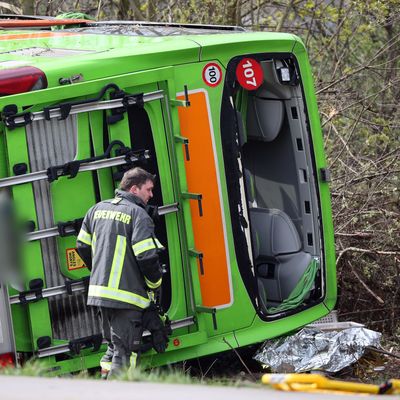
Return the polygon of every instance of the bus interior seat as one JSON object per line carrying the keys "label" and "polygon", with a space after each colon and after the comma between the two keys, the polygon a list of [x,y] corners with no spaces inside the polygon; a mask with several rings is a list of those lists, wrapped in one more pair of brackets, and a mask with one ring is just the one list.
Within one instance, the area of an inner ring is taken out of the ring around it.
{"label": "bus interior seat", "polygon": [[[297,230],[293,222],[287,214],[278,209],[258,207],[257,202],[257,190],[252,172],[244,165],[243,170],[250,222],[255,269],[260,301],[263,311],[267,313],[267,308],[277,306],[289,297],[312,260],[312,256],[302,250],[302,244]],[[248,113],[253,114],[247,116],[247,135],[245,135],[241,114],[237,111],[237,118],[239,134],[239,143],[243,149],[249,139],[265,142],[272,142],[281,131],[285,116],[284,101],[277,99],[267,99],[250,95]]]}
{"label": "bus interior seat", "polygon": [[281,130],[284,121],[285,113],[285,108],[282,100],[274,99],[267,99],[256,96],[249,96],[249,105],[248,112],[249,114],[247,120],[249,125],[248,128],[248,136],[255,139],[270,142],[276,138]]}
{"label": "bus interior seat", "polygon": [[276,305],[287,299],[303,275],[308,266],[312,260],[311,255],[301,250],[302,247],[298,233],[293,223],[287,215],[280,210],[276,209],[251,208],[249,210],[254,251],[255,267],[260,296],[263,307],[272,306]]}
{"label": "bus interior seat", "polygon": [[289,297],[312,260],[312,256],[302,250],[302,244],[295,225],[287,214],[280,210],[257,207],[256,190],[253,177],[249,170],[244,169],[244,174],[246,185],[246,192],[248,201],[254,260],[259,296],[262,308],[266,312],[267,308],[276,306]]}

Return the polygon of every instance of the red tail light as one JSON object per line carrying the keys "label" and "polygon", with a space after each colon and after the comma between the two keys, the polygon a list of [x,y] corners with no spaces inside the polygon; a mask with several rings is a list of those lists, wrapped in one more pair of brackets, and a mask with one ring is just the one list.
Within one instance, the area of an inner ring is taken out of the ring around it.
{"label": "red tail light", "polygon": [[21,93],[27,92],[35,90],[43,89],[47,87],[47,80],[45,75],[42,71],[37,68],[29,66],[30,67],[23,67],[12,69],[0,70],[0,96],[4,96]]}
{"label": "red tail light", "polygon": [[0,368],[11,367],[15,366],[13,353],[7,353],[3,354],[0,354]]}

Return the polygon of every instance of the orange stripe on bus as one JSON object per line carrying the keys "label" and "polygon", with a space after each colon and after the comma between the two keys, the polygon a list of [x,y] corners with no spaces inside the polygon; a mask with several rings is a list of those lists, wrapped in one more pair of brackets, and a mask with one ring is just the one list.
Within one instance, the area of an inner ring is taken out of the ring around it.
{"label": "orange stripe on bus", "polygon": [[211,116],[209,115],[207,93],[202,91],[189,92],[190,107],[178,109],[182,135],[189,139],[190,160],[185,162],[187,182],[189,192],[202,194],[203,217],[200,217],[197,201],[191,201],[191,208],[192,222],[194,234],[195,248],[203,254],[204,275],[199,274],[203,306],[212,307],[219,307],[232,303],[230,272],[228,261],[219,183],[212,137],[213,133],[211,123]]}
{"label": "orange stripe on bus", "polygon": [[13,34],[0,34],[0,40],[8,40],[29,39],[44,38],[48,37],[67,36],[78,35],[79,33],[57,32],[42,32],[40,33],[35,33]]}

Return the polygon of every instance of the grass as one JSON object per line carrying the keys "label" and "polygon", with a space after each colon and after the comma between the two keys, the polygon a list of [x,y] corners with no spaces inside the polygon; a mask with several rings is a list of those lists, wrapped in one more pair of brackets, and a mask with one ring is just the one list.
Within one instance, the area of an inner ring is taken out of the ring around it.
{"label": "grass", "polygon": [[235,377],[237,378],[228,377],[208,378],[196,376],[191,376],[187,371],[169,366],[171,367],[166,367],[157,369],[153,369],[149,371],[145,370],[136,369],[132,371],[124,371],[118,379],[127,381],[161,383],[178,384],[203,384],[215,386],[246,387],[258,387],[260,384],[248,381],[242,377]]}
{"label": "grass", "polygon": [[[178,384],[192,385],[195,384],[203,384],[215,386],[246,387],[260,387],[261,384],[248,381],[245,377],[241,376],[235,378],[229,377],[207,378],[205,377],[191,376],[190,371],[183,368],[169,366],[167,367],[157,368],[149,370],[142,370],[139,368],[131,371],[127,369],[122,371],[120,375],[115,380],[121,381],[159,383]],[[27,361],[23,367],[12,367],[0,368],[0,375],[13,376],[24,376],[43,377],[48,376],[46,365],[37,361]],[[61,376],[75,379],[100,379],[100,372],[96,370],[94,373],[85,370],[75,374],[65,375]]]}
{"label": "grass", "polygon": [[0,375],[15,376],[33,376],[38,377],[46,375],[46,366],[41,363],[37,361],[27,361],[23,367],[17,367],[11,366],[3,367],[5,368],[0,367]]}
{"label": "grass", "polygon": [[[190,368],[186,369],[184,364],[179,366],[169,366],[147,370],[141,370],[140,368],[130,371],[128,369],[123,370],[116,380],[128,382],[168,383],[169,384],[192,385],[204,385],[238,387],[260,387],[262,383],[256,383],[248,381],[245,377],[239,376],[235,378],[229,377],[210,378],[199,376],[190,376]],[[0,375],[11,376],[24,376],[43,377],[47,376],[47,369],[46,365],[38,361],[27,361],[23,367],[13,368],[15,367],[0,368]],[[63,375],[62,378],[79,379],[91,379],[93,380],[100,379],[100,373],[98,369],[89,371],[85,370],[75,374]]]}
{"label": "grass", "polygon": [[182,384],[200,384],[201,380],[195,377],[189,375],[182,371],[173,369],[168,370],[160,369],[153,369],[149,371],[142,370],[138,368],[131,371],[127,370],[123,371],[117,379],[123,381],[144,382],[159,383]]}

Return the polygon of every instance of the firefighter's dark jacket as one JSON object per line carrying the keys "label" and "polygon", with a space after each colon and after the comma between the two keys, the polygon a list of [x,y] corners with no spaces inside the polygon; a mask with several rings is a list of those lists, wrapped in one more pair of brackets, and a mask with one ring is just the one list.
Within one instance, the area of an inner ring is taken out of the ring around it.
{"label": "firefighter's dark jacket", "polygon": [[161,269],[159,264],[158,251],[162,246],[154,236],[154,223],[145,210],[145,205],[138,197],[128,192],[117,190],[115,198],[98,203],[89,210],[85,217],[78,237],[77,244],[78,251],[86,263],[92,267],[88,295],[88,305],[115,308],[147,308],[150,302],[147,290],[156,289],[161,285]]}

